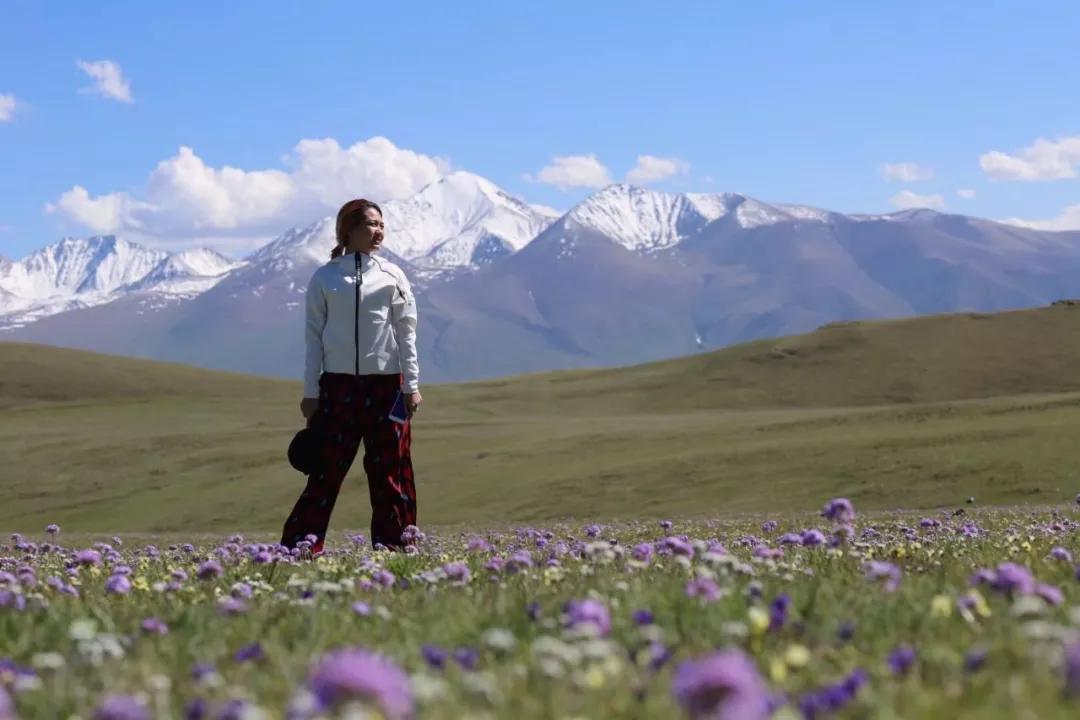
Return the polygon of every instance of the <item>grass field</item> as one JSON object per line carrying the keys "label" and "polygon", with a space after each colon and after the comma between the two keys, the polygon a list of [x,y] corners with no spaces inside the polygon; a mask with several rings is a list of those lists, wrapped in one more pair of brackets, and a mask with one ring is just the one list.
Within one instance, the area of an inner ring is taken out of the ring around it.
{"label": "grass field", "polygon": [[[1080,489],[1080,374],[1074,371],[1080,347],[1080,309],[1057,307],[984,316],[967,314],[831,326],[810,335],[752,343],[698,356],[627,368],[547,373],[486,382],[424,387],[425,406],[413,423],[421,525],[736,514],[763,511],[806,511],[823,496],[848,495],[866,509],[953,507],[973,495],[980,504],[1052,503]],[[175,365],[8,343],[0,345],[0,464],[5,501],[0,508],[0,528],[33,532],[53,521],[75,531],[132,532],[275,531],[304,480],[285,463],[284,448],[299,424],[299,383],[204,371]],[[368,514],[365,481],[357,461],[336,509],[332,529],[365,528]]]}
{"label": "grass field", "polygon": [[813,333],[631,368],[553,373],[424,389],[426,403],[414,426],[421,526],[428,532],[407,554],[369,550],[364,476],[356,472],[339,499],[326,554],[314,560],[276,545],[277,532],[303,481],[285,462],[284,447],[298,426],[300,384],[50,348],[0,343],[0,614],[0,717],[112,720],[322,720],[682,718],[732,720],[843,718],[1072,718],[1080,711],[1080,513],[1075,504],[1080,425],[1080,310],[1055,307],[1022,312],[838,325]]}
{"label": "grass field", "polygon": [[94,542],[67,534],[11,537],[0,563],[0,717],[13,703],[22,718],[318,720],[331,718],[379,720],[686,718],[693,720],[787,720],[826,718],[1065,719],[1080,711],[1080,594],[1075,561],[1080,514],[1071,506],[1032,510],[975,509],[964,513],[850,515],[843,502],[831,502],[826,517],[761,513],[753,522],[718,519],[523,526],[508,530],[434,533],[416,542],[414,554],[371,551],[363,537],[342,538],[313,562],[239,535],[192,543],[108,538]]}

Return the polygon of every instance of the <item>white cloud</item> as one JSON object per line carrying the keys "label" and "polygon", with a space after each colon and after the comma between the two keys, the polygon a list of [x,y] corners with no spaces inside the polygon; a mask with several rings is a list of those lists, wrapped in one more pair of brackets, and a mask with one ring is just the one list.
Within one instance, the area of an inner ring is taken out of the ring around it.
{"label": "white cloud", "polygon": [[976,195],[976,190],[968,188],[962,188],[956,190],[956,195],[960,197],[966,199],[973,199]]}
{"label": "white cloud", "polygon": [[1012,217],[1001,221],[1010,224],[1033,229],[1058,231],[1071,230],[1080,230],[1080,204],[1074,204],[1065,207],[1059,216],[1048,220],[1027,220]]}
{"label": "white cloud", "polygon": [[943,197],[939,194],[923,195],[907,190],[902,190],[889,198],[889,202],[895,207],[903,209],[920,208],[941,209],[945,207],[945,203]]}
{"label": "white cloud", "polygon": [[[562,190],[572,187],[580,187],[601,188],[612,183],[612,179],[608,170],[594,154],[554,157],[551,164],[541,169],[535,180],[547,184],[553,185]],[[533,177],[526,173],[525,180],[534,181]]]}
{"label": "white cloud", "polygon": [[667,158],[648,155],[638,155],[636,166],[629,171],[626,176],[626,182],[636,184],[645,184],[662,180],[678,174],[686,174],[690,168],[687,162],[677,158]]}
{"label": "white cloud", "polygon": [[931,168],[925,167],[913,162],[903,162],[899,163],[887,163],[882,165],[880,169],[881,174],[885,179],[890,181],[911,182],[928,180],[934,177],[934,172]]}
{"label": "white cloud", "polygon": [[991,180],[1043,181],[1076,178],[1076,165],[1080,164],[1080,135],[1060,138],[1053,142],[1039,137],[1032,145],[1013,154],[996,151],[991,151],[980,156],[980,166]]}
{"label": "white cloud", "polygon": [[18,102],[13,94],[0,94],[0,122],[10,122],[14,117],[15,112],[20,103]]}
{"label": "white cloud", "polygon": [[105,60],[86,62],[79,59],[75,64],[94,81],[94,86],[87,88],[82,88],[79,92],[90,93],[96,93],[108,98],[127,103],[132,103],[133,99],[129,81],[125,78],[119,65],[111,60]]}
{"label": "white cloud", "polygon": [[301,140],[284,159],[289,169],[245,170],[228,166],[210,167],[188,147],[182,147],[171,157],[158,163],[139,192],[116,192],[93,196],[79,184],[45,207],[47,213],[57,214],[98,233],[116,233],[150,245],[188,245],[196,242],[213,247],[254,247],[292,226],[305,224],[336,211],[345,200],[361,196],[377,201],[406,198],[450,170],[447,161],[399,148],[385,138],[375,137],[343,149],[334,139]]}

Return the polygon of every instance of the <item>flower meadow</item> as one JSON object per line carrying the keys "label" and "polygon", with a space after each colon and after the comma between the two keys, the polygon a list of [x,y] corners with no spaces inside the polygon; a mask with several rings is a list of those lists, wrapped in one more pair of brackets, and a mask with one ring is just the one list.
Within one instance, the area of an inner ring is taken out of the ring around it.
{"label": "flower meadow", "polygon": [[443,534],[409,527],[406,553],[371,548],[363,535],[344,533],[313,558],[306,542],[294,550],[233,536],[215,542],[136,546],[117,537],[70,545],[54,524],[36,538],[15,534],[0,547],[0,718],[84,718],[88,720],[314,718],[693,718],[1080,718],[1080,575],[1076,555],[1080,515],[1073,506],[1021,509],[957,508],[923,516],[902,512],[858,516],[851,502],[840,497],[801,517],[568,524]]}

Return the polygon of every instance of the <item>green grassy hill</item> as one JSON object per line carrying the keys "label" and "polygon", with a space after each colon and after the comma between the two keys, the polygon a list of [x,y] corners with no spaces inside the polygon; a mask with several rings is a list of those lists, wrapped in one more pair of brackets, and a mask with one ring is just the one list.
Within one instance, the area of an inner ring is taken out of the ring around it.
{"label": "green grassy hill", "polygon": [[[803,336],[756,342],[696,356],[626,368],[546,373],[492,381],[424,387],[425,406],[413,424],[421,524],[532,522],[569,517],[584,519],[815,510],[827,496],[848,495],[863,509],[953,507],[972,494],[980,503],[1061,502],[1079,491],[1080,421],[1080,307],[1057,306],[989,315],[965,314],[833,325]],[[276,531],[304,481],[284,460],[285,446],[300,424],[300,384],[41,346],[0,342],[0,530],[39,531],[48,521],[83,531]],[[367,498],[359,457],[334,514],[333,529],[367,527]]]}

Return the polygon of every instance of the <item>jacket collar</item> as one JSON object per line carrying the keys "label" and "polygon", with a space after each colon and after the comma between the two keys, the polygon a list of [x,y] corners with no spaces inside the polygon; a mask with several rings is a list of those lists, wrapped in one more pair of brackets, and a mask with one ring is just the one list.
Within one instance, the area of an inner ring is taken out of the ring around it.
{"label": "jacket collar", "polygon": [[359,256],[362,267],[366,267],[372,262],[372,258],[370,254],[361,252],[351,252],[339,256],[333,259],[332,262],[341,265],[354,266],[356,262],[356,256]]}

